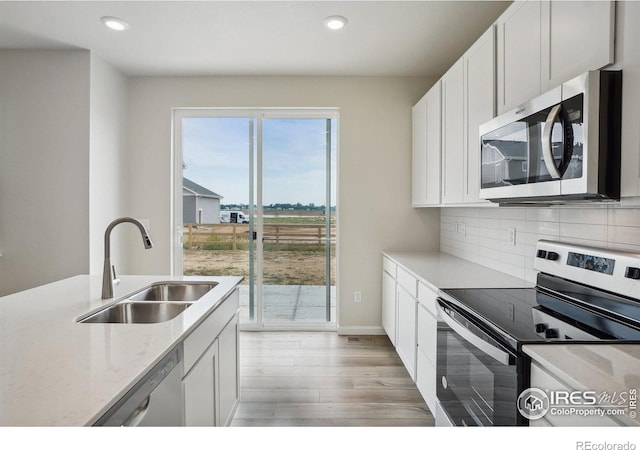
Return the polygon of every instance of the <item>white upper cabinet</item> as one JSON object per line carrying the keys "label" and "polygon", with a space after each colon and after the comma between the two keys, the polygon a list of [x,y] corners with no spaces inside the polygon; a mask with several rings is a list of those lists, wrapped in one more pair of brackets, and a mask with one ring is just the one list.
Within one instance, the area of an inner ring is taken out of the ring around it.
{"label": "white upper cabinet", "polygon": [[426,94],[412,107],[412,206],[416,207],[425,205],[427,202],[427,98]]}
{"label": "white upper cabinet", "polygon": [[430,90],[426,95],[427,99],[427,154],[426,158],[427,164],[427,204],[432,205],[439,205],[441,201],[441,134],[442,130],[441,125],[441,84],[439,80]]}
{"label": "white upper cabinet", "polygon": [[495,116],[495,26],[491,26],[464,55],[464,69],[465,133],[463,170],[464,174],[464,203],[490,203],[479,198],[480,178],[480,145],[479,126]]}
{"label": "white upper cabinet", "polygon": [[[412,203],[413,207],[447,205],[486,205],[491,204],[479,198],[480,178],[480,147],[479,126],[497,115],[517,107],[546,91],[578,75],[591,70],[597,70],[614,63],[615,23],[616,7],[622,12],[634,14],[634,5],[622,4],[607,0],[561,1],[517,0],[498,19],[466,52],[413,108],[413,164]],[[640,193],[640,179],[636,151],[625,158],[631,162],[629,166],[623,166],[622,187],[623,196],[634,196]],[[637,50],[632,29],[619,36],[624,42],[617,54],[624,54],[625,81],[633,76]],[[636,140],[632,133],[623,131],[623,141]],[[622,108],[631,109],[636,108],[628,102]]]}
{"label": "white upper cabinet", "polygon": [[412,204],[415,207],[440,205],[441,178],[441,119],[440,109],[441,95],[440,82],[438,81],[413,108],[412,112],[413,150],[412,175]]}
{"label": "white upper cabinet", "polygon": [[453,204],[462,203],[464,198],[463,178],[464,150],[464,71],[463,58],[460,58],[441,79],[442,89],[442,179],[442,204]]}
{"label": "white upper cabinet", "polygon": [[614,62],[615,7],[613,1],[544,1],[530,0],[514,2],[497,21],[497,87],[497,108],[499,114],[512,109],[542,93],[584,72],[599,69]]}
{"label": "white upper cabinet", "polygon": [[613,1],[595,1],[562,1],[542,2],[541,7],[541,42],[544,56],[541,61],[542,76],[541,81],[541,87],[543,92],[552,88],[587,71],[601,68],[614,62],[614,30],[615,7]]}
{"label": "white upper cabinet", "polygon": [[497,78],[498,89],[497,96],[498,113],[505,112],[538,95],[541,89],[540,79],[541,61],[541,16],[541,2],[533,0],[534,1],[517,1],[509,7],[497,21],[497,46],[498,52],[497,65],[498,69]]}

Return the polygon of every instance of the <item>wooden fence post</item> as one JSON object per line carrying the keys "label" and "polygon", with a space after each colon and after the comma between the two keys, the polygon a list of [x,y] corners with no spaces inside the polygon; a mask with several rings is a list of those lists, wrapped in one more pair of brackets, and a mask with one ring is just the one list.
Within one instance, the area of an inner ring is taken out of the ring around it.
{"label": "wooden fence post", "polygon": [[193,248],[193,224],[189,224],[188,227],[188,235],[189,249],[192,250]]}

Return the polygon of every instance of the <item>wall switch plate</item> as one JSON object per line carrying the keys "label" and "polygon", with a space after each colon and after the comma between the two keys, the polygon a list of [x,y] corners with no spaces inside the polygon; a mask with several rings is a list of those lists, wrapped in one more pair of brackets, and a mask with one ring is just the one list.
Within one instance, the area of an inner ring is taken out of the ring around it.
{"label": "wall switch plate", "polygon": [[458,234],[463,235],[461,236],[466,236],[466,225],[464,222],[460,222],[459,225],[458,230]]}
{"label": "wall switch plate", "polygon": [[516,244],[516,228],[512,227],[514,228],[509,228],[507,234],[507,242],[515,246]]}
{"label": "wall switch plate", "polygon": [[354,302],[357,303],[361,303],[362,301],[362,296],[360,291],[355,291],[354,294]]}

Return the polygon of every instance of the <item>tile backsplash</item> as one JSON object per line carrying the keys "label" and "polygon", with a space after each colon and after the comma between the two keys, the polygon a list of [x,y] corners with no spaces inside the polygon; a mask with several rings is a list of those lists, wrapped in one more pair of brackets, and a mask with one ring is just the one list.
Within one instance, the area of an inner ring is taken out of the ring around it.
{"label": "tile backsplash", "polygon": [[441,209],[440,250],[445,252],[509,274],[513,276],[535,282],[537,272],[532,268],[536,242],[540,239],[555,240],[593,246],[631,251],[640,253],[640,208],[636,206],[622,206],[618,204],[576,207],[572,206],[532,207],[466,207]]}

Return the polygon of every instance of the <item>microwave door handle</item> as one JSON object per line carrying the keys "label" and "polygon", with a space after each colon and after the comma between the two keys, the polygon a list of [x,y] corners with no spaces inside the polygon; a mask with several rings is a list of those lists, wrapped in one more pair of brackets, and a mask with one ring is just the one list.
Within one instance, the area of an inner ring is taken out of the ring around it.
{"label": "microwave door handle", "polygon": [[558,104],[552,108],[545,122],[542,141],[542,147],[544,162],[552,179],[561,179],[562,176],[557,166],[556,166],[552,151],[552,135],[553,125],[560,113],[562,105]]}
{"label": "microwave door handle", "polygon": [[487,355],[490,356],[505,366],[509,366],[510,359],[511,355],[485,341],[460,324],[447,314],[440,305],[436,303],[440,318],[455,332],[468,342]]}

